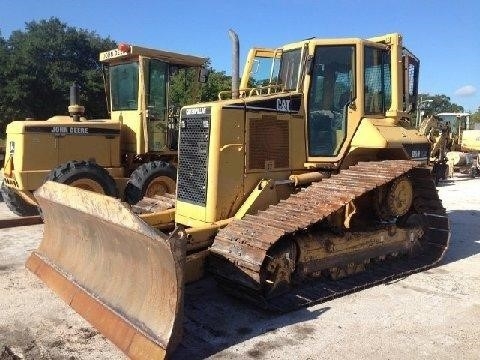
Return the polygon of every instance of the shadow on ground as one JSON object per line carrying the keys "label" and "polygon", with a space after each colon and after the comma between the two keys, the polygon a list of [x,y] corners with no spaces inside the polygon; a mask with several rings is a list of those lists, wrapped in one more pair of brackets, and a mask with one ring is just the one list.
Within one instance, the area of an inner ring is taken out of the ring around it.
{"label": "shadow on ground", "polygon": [[480,211],[474,210],[455,210],[447,212],[450,221],[451,235],[449,247],[441,264],[446,264],[470,257],[480,253]]}
{"label": "shadow on ground", "polygon": [[447,180],[440,180],[438,184],[437,183],[437,188],[448,187],[454,185],[459,182],[479,181],[479,179],[472,178],[470,175],[466,174],[456,174],[455,177],[446,179]]}
{"label": "shadow on ground", "polygon": [[[187,359],[192,360],[201,359],[217,353],[229,347],[268,332],[274,332],[281,328],[293,324],[298,324],[293,333],[295,338],[285,339],[286,343],[267,344],[259,345],[253,349],[249,355],[253,358],[259,357],[271,347],[278,348],[296,341],[301,342],[307,334],[313,331],[311,327],[303,322],[312,319],[317,318],[330,309],[328,306],[313,310],[306,308],[289,313],[281,315],[264,311],[253,306],[231,297],[222,291],[210,276],[202,280],[190,285],[186,288],[184,320],[184,332],[182,341],[172,356],[173,359]],[[230,357],[236,357],[233,352]],[[264,345],[270,347],[264,349]]]}

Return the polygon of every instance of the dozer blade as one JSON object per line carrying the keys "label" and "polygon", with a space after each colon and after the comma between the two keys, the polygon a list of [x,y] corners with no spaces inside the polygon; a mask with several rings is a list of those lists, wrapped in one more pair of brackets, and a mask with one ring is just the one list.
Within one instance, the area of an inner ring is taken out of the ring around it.
{"label": "dozer blade", "polygon": [[174,349],[180,340],[183,316],[183,267],[185,259],[185,244],[171,239],[145,224],[117,199],[57,183],[48,182],[34,193],[44,214],[44,237],[38,249],[31,254],[26,264],[27,268],[38,276],[69,305],[131,358],[163,358]]}

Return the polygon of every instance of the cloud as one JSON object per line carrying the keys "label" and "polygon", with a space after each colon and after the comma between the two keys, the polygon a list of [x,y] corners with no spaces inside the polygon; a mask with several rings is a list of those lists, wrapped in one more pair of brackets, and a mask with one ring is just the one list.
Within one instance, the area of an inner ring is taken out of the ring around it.
{"label": "cloud", "polygon": [[458,96],[465,97],[473,95],[477,92],[477,90],[474,86],[470,85],[466,85],[461,87],[455,91],[455,95]]}

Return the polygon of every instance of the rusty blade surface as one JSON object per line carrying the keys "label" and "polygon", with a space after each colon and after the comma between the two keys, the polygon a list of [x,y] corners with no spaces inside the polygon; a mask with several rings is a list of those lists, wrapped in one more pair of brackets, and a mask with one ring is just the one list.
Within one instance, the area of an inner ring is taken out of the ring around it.
{"label": "rusty blade surface", "polygon": [[185,258],[184,244],[172,241],[143,222],[118,200],[105,196],[57,183],[48,182],[35,193],[44,214],[44,236],[40,245],[27,262],[27,267],[36,274],[82,316],[114,343],[131,358],[161,358],[175,347],[181,336],[183,296],[183,265]]}
{"label": "rusty blade surface", "polygon": [[38,215],[34,215],[36,216],[31,216],[14,218],[4,219],[0,219],[0,229],[8,228],[12,227],[27,226],[33,225],[40,224],[43,222],[42,218]]}

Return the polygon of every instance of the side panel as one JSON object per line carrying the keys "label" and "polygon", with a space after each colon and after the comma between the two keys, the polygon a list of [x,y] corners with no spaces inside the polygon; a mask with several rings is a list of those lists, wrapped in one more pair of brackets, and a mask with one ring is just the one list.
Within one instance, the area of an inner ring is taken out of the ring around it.
{"label": "side panel", "polygon": [[[61,163],[73,160],[93,160],[104,167],[115,168],[120,167],[120,124],[109,121],[92,121],[72,122],[69,117],[61,118],[56,117],[43,122],[23,122],[21,127],[14,124],[7,129],[7,142],[8,146],[4,174],[4,178],[14,178],[19,190],[33,190],[39,187],[44,181],[45,177],[50,171]],[[13,158],[11,154],[10,147],[13,147]]]}
{"label": "side panel", "polygon": [[[7,180],[12,178],[14,186],[21,190],[30,190],[35,189],[43,183],[47,171],[48,171],[58,164],[58,139],[51,134],[40,132],[20,134],[10,134],[7,128],[6,152],[5,159],[4,177],[10,185],[11,182]],[[9,172],[13,166],[12,173]]]}
{"label": "side panel", "polygon": [[461,143],[462,150],[467,151],[480,151],[480,130],[464,130],[462,134]]}
{"label": "side panel", "polygon": [[128,152],[132,153],[139,154],[145,153],[145,149],[143,129],[142,113],[136,109],[132,111],[115,111],[111,113],[112,120],[119,121],[122,125],[122,135],[121,146],[122,152]]}
{"label": "side panel", "polygon": [[209,163],[209,185],[207,201],[207,221],[210,222],[216,221],[233,216],[234,211],[240,206],[244,199],[245,163],[245,114],[243,110],[231,109],[222,109],[217,114],[222,120],[216,128],[217,133],[212,138],[210,149],[211,160]]}
{"label": "side panel", "polygon": [[350,149],[341,167],[347,167],[360,161],[366,161],[390,159],[410,159],[425,162],[428,160],[430,146],[425,137],[420,135],[414,130],[406,129],[396,124],[393,119],[375,119],[363,118],[352,140]]}
{"label": "side panel", "polygon": [[92,160],[105,167],[119,166],[118,157],[112,159],[112,147],[118,149],[117,154],[119,151],[119,145],[120,135],[117,131],[117,134],[105,135],[97,134],[99,135],[69,135],[58,137],[59,157],[59,163],[63,163],[72,160]]}
{"label": "side panel", "polygon": [[42,170],[49,169],[58,162],[58,139],[50,133],[44,132],[27,132],[24,134],[7,134],[7,151],[6,158],[9,157],[8,149],[9,143],[13,141],[15,143],[13,156],[14,168],[17,170]]}
{"label": "side panel", "polygon": [[244,199],[243,185],[245,168],[244,113],[243,107],[232,109],[224,109],[220,107],[212,106],[213,107],[191,108],[183,109],[180,127],[179,168],[177,186],[176,221],[185,225],[194,226],[199,226],[232,216],[235,210]]}

